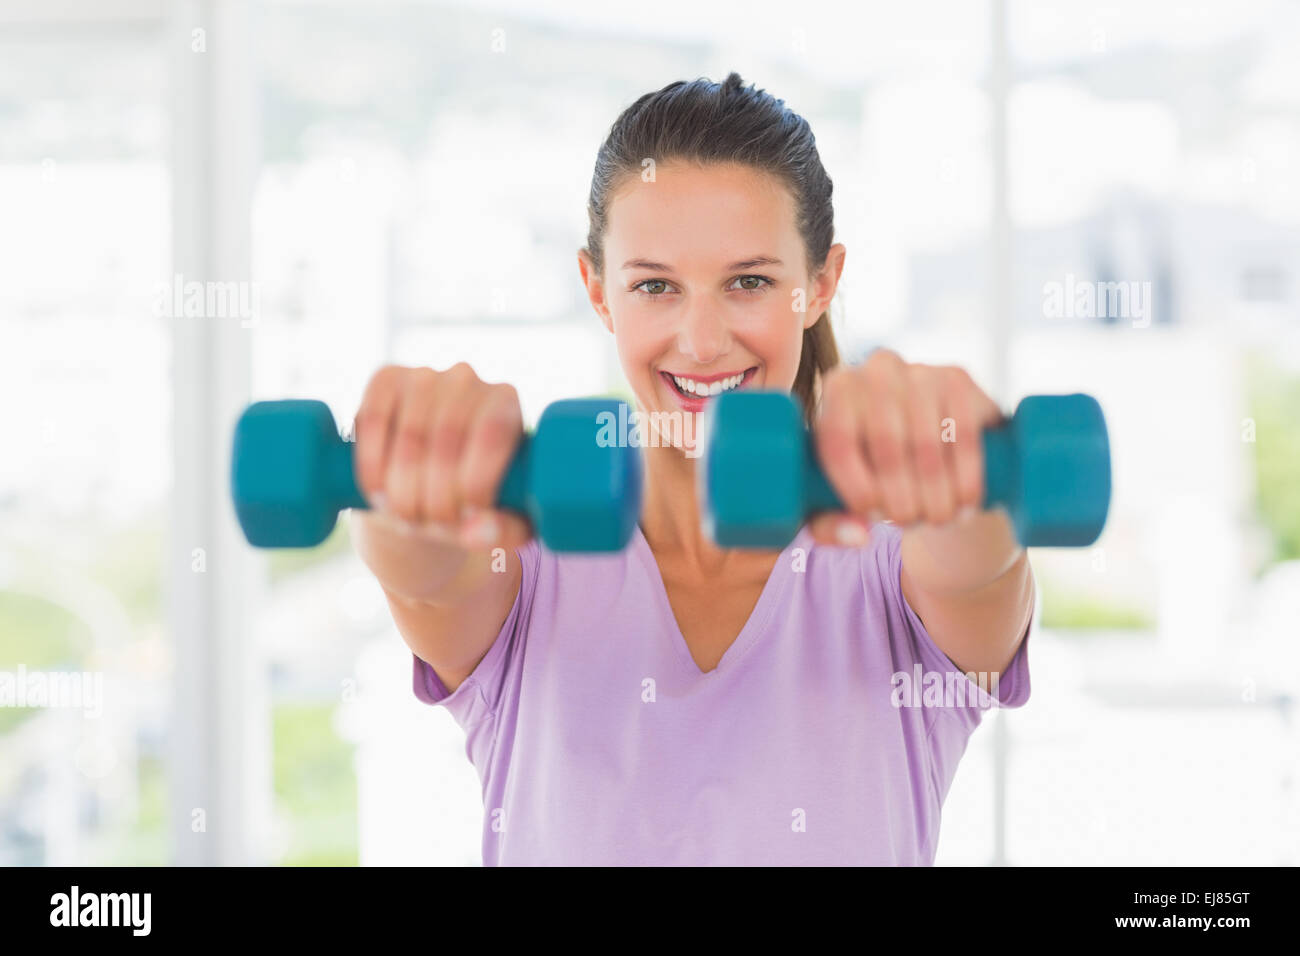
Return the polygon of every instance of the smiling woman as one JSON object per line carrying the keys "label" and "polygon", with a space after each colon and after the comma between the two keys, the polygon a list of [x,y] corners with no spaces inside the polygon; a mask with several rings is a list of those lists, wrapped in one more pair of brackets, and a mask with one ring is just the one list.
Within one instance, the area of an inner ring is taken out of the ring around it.
{"label": "smiling woman", "polygon": [[[688,329],[677,329],[677,366],[659,369],[670,377],[662,391],[652,378],[628,375],[634,392],[644,407],[655,408],[668,396],[687,411],[700,411],[699,388],[675,389],[671,376],[707,384],[752,371],[747,385],[790,389],[799,399],[807,424],[813,422],[820,375],[840,361],[828,310],[843,263],[844,247],[833,244],[832,182],[817,156],[816,139],[807,123],[766,92],[746,87],[735,72],[721,84],[678,82],[637,100],[622,116],[597,157],[588,203],[589,232],[579,263],[594,308],[617,338],[627,372],[629,352],[665,350],[664,328],[684,312]],[[751,351],[765,350],[752,365],[726,369],[709,368],[715,354],[729,343],[711,320],[719,307],[748,319],[751,335],[738,343]],[[620,295],[612,296],[615,277],[606,274],[606,262],[619,262]],[[709,86],[718,91],[718,103],[700,94]],[[779,362],[795,355],[795,367],[787,371]],[[726,123],[719,122],[718,109],[726,107]],[[648,330],[645,336],[632,337],[631,329]],[[676,261],[661,251],[678,250]]]}
{"label": "smiling woman", "polygon": [[[810,187],[787,171],[770,172],[735,161],[710,162],[688,161],[668,151],[659,155],[652,180],[628,174],[613,187],[617,202],[604,201],[618,212],[596,236],[598,253],[588,248],[580,251],[580,270],[594,309],[615,337],[627,379],[640,407],[655,421],[659,412],[701,414],[711,397],[736,387],[774,388],[795,392],[808,422],[814,414],[821,375],[838,360],[827,309],[843,264],[843,246],[830,247],[818,257],[809,253],[810,238],[799,233],[799,208],[816,204],[793,198]],[[649,468],[682,487],[688,479],[679,456],[652,460]],[[602,276],[596,260],[624,260],[624,251],[635,253],[624,261],[617,276]],[[759,245],[777,252],[734,256],[730,252]],[[644,143],[645,149],[664,150],[662,144]],[[653,255],[635,255],[637,249],[655,250]],[[671,447],[666,437],[656,445]]]}
{"label": "smiling woman", "polygon": [[[816,423],[827,474],[854,513],[822,516],[855,526],[866,513],[867,440],[892,453],[877,465],[887,517],[917,505],[916,518],[941,521],[977,491],[954,478],[965,476],[970,442],[962,445],[961,476],[952,459],[917,483],[897,449],[903,413],[920,409],[920,434],[950,412],[974,435],[987,410],[966,380],[880,353],[851,377],[839,365],[828,313],[844,263],[845,247],[833,243],[830,183],[807,122],[733,74],[724,83],[674,83],[635,102],[616,122],[598,153],[589,204],[589,239],[577,265],[596,316],[613,337],[639,416],[654,432],[644,446],[644,495],[639,523],[627,548],[615,554],[555,554],[488,505],[519,430],[519,400],[510,387],[482,382],[466,364],[440,370],[383,368],[373,380],[359,413],[357,458],[367,496],[381,505],[354,521],[358,549],[385,589],[396,624],[414,655],[414,690],[420,700],[447,708],[467,735],[467,750],[483,784],[485,864],[927,864],[934,861],[940,809],[963,749],[986,706],[1020,706],[1028,693],[1023,561],[997,587],[980,587],[1013,563],[995,521],[956,525],[948,538],[924,539],[957,557],[940,565],[929,550],[904,548],[900,529],[879,523],[859,537],[823,539],[813,522],[781,551],[719,548],[702,530],[692,423],[723,391],[755,388],[793,393]],[[923,672],[964,678],[942,646],[961,646],[964,661],[1006,664],[992,695],[962,694],[948,709],[896,706],[891,674]],[[388,521],[436,522],[426,541],[417,527],[396,535]],[[926,624],[903,596],[906,585],[926,614]]]}

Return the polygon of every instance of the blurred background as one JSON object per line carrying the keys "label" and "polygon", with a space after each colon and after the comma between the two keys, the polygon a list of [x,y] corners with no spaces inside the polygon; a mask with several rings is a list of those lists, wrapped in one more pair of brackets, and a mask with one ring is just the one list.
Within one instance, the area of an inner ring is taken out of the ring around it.
{"label": "blurred background", "polygon": [[0,0],[0,395],[8,438],[0,455],[0,671],[59,691],[0,707],[0,864],[478,864],[482,812],[477,779],[451,716],[412,697],[410,660],[376,584],[350,550],[345,519],[325,545],[309,551],[253,552],[236,532],[226,486],[231,427],[249,399],[317,396],[348,422],[378,365],[471,363],[485,380],[515,383],[531,422],[551,399],[626,391],[611,340],[587,305],[577,271],[592,162],[610,123],[638,96],[675,80],[740,74],[808,118],[835,186],[837,237],[849,250],[833,323],[848,360],[884,343],[913,361],[961,364],[1008,409],[1025,393],[1086,391],[1101,400],[1110,427],[1115,486],[1108,527],[1094,548],[1032,551],[1042,614],[1031,643],[1032,700],[1015,713],[989,714],[973,738],[945,805],[938,864],[1295,864],[1299,862],[1300,508],[1300,6],[1289,2],[824,2],[749,2],[744,12],[677,0],[624,8],[599,2],[288,2],[284,0]]}

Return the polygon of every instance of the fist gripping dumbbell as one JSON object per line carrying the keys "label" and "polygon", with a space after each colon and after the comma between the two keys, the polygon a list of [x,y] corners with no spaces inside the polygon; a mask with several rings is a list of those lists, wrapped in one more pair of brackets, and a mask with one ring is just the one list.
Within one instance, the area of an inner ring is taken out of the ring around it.
{"label": "fist gripping dumbbell", "polygon": [[[811,440],[792,397],[781,391],[744,390],[717,395],[705,411],[702,466],[698,469],[700,501],[706,530],[721,547],[784,548],[812,512],[844,509],[821,470]],[[1097,400],[1085,394],[1029,396],[1021,400],[1012,418],[995,428],[983,430],[985,509],[1001,505],[1007,512],[1022,546],[1082,547],[1092,544],[1102,532],[1108,510],[1111,485],[1109,442],[1104,418]]]}
{"label": "fist gripping dumbbell", "polygon": [[[496,506],[526,515],[544,544],[553,551],[600,552],[620,550],[628,543],[640,514],[642,479],[640,453],[635,446],[597,442],[603,413],[618,417],[618,399],[573,399],[553,403],[543,411],[534,434],[523,436],[502,480]],[[232,454],[231,487],[236,514],[249,544],[264,548],[312,547],[330,535],[341,509],[369,507],[356,485],[353,464],[354,444],[342,439],[327,405],[313,400],[255,402],[244,411],[235,430]]]}

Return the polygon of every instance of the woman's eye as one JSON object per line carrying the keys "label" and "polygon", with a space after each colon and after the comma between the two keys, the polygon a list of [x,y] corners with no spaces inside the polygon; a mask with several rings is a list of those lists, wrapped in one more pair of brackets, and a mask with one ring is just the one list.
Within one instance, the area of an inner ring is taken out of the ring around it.
{"label": "woman's eye", "polygon": [[666,286],[667,284],[664,280],[654,279],[650,279],[637,283],[633,288],[655,298],[662,293],[658,292],[651,292],[646,290],[645,287],[650,286]]}
{"label": "woman's eye", "polygon": [[740,290],[747,292],[760,292],[773,283],[768,277],[753,275],[739,276],[736,281],[743,283],[749,280],[757,281],[758,285],[745,286]]}
{"label": "woman's eye", "polygon": [[[656,279],[647,279],[636,283],[631,289],[637,293],[651,297],[662,297],[667,290],[669,284],[666,280]],[[773,284],[773,280],[763,276],[755,275],[738,276],[734,282],[745,283],[751,283],[735,290],[752,294],[762,293],[769,286]]]}

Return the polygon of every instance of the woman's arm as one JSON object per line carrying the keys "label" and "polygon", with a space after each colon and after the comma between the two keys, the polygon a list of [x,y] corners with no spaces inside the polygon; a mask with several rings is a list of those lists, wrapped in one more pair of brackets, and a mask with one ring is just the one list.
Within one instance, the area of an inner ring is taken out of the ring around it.
{"label": "woman's arm", "polygon": [[826,543],[866,544],[870,516],[883,516],[902,528],[900,585],[905,598],[939,648],[964,671],[1002,672],[1010,664],[1029,625],[1033,607],[1034,583],[1026,552],[1017,542],[1005,511],[979,509],[984,496],[982,431],[1002,421],[1002,412],[961,367],[910,364],[889,349],[877,349],[861,365],[836,369],[827,375],[814,437],[820,461],[845,506],[845,512],[823,515],[811,523],[815,538]]}
{"label": "woman's arm", "polygon": [[522,577],[519,559],[513,548],[503,549],[498,555],[430,541],[409,533],[403,533],[381,516],[356,512],[352,516],[352,540],[359,556],[380,583],[399,633],[412,652],[431,666],[446,688],[452,692],[471,674],[491,647],[518,595]]}
{"label": "woman's arm", "polygon": [[1005,673],[1017,651],[1030,623],[1035,592],[1033,575],[1026,550],[1017,544],[1005,512],[995,510],[976,514],[945,527],[915,526],[904,531],[900,545],[901,565],[900,582],[905,599],[920,618],[936,644],[962,672]]}
{"label": "woman's arm", "polygon": [[416,655],[430,665],[448,690],[454,691],[490,649],[519,592],[522,570],[514,548],[529,539],[529,529],[523,520],[491,506],[523,429],[518,396],[511,386],[483,383],[468,365],[461,362],[446,371],[388,366],[373,375],[356,418],[357,446],[354,458],[359,488],[376,510],[353,512],[353,541],[358,554],[382,586],[401,636]]}

